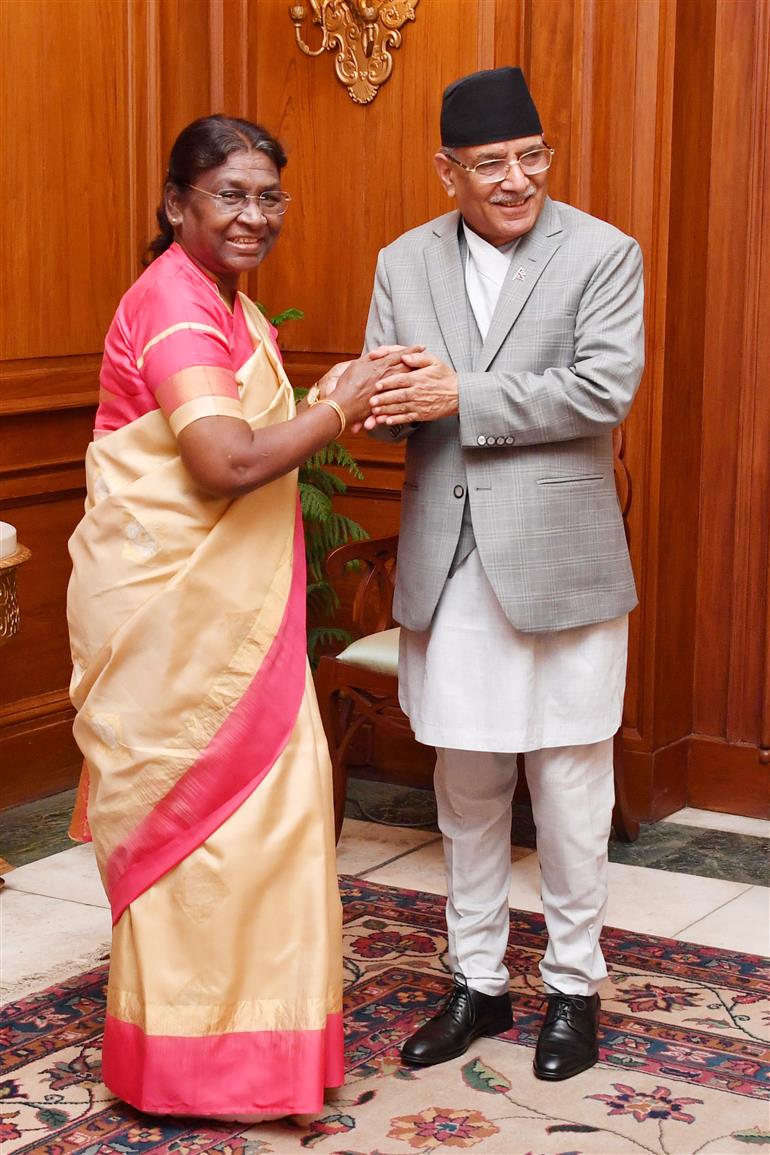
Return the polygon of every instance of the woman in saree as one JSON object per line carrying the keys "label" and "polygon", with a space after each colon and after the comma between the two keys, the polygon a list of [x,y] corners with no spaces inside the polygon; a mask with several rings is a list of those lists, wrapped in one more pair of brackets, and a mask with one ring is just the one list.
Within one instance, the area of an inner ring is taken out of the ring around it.
{"label": "woman in saree", "polygon": [[103,1080],[114,1093],[143,1112],[251,1119],[319,1111],[325,1090],[343,1081],[341,911],[336,879],[330,766],[305,654],[305,566],[296,467],[350,424],[364,421],[377,380],[398,355],[335,366],[297,408],[268,324],[257,307],[237,290],[238,277],[259,264],[277,240],[289,198],[279,183],[285,157],[279,141],[250,121],[209,116],[186,127],[172,149],[152,261],[121,302],[106,338],[94,439],[87,453],[87,509],[69,544],[74,568],[68,596],[76,733],[88,778],[87,821],[112,912],[113,938],[103,1050]]}

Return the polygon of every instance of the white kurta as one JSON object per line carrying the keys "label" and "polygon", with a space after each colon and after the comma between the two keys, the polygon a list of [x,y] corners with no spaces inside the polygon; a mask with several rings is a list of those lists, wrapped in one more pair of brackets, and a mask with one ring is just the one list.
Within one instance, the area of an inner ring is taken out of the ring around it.
{"label": "white kurta", "polygon": [[[593,743],[609,738],[621,723],[627,654],[627,615],[604,622],[567,630],[536,634],[519,632],[506,619],[474,549],[447,581],[429,630],[418,632],[401,629],[398,698],[420,743],[453,749],[516,752]],[[499,251],[463,225],[467,242],[466,289],[481,335],[485,338],[516,244]]]}

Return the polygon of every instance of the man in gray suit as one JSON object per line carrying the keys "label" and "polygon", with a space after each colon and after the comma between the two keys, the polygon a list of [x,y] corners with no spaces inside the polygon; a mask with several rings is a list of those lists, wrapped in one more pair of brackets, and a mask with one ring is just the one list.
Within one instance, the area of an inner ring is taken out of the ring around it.
{"label": "man in gray suit", "polygon": [[612,431],[627,415],[643,368],[642,265],[639,246],[615,227],[547,197],[548,170],[553,156],[520,69],[500,68],[463,77],[444,92],[436,169],[458,209],[409,232],[380,252],[366,338],[367,347],[422,345],[424,353],[403,354],[406,370],[383,380],[367,426],[383,436],[408,437],[394,611],[401,626],[400,699],[419,741],[437,747],[436,794],[446,859],[448,952],[455,979],[448,1005],[405,1043],[402,1057],[413,1064],[431,1065],[461,1055],[475,1037],[507,1030],[512,1021],[507,968],[510,807],[516,780],[516,754],[524,752],[535,821],[548,947],[540,966],[549,1005],[535,1052],[534,1073],[542,1079],[566,1079],[596,1062],[600,985],[607,973],[599,942],[607,901],[607,850],[613,801],[612,737],[620,723],[626,667],[627,615],[637,600],[613,478]]}

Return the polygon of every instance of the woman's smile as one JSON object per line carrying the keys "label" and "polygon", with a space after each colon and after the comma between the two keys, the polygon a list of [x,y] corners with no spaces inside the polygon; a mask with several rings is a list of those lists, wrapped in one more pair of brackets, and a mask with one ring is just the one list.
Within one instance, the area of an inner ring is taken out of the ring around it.
{"label": "woman's smile", "polygon": [[257,251],[264,243],[264,237],[260,237],[242,234],[226,238],[228,243],[232,244],[237,248],[247,251]]}

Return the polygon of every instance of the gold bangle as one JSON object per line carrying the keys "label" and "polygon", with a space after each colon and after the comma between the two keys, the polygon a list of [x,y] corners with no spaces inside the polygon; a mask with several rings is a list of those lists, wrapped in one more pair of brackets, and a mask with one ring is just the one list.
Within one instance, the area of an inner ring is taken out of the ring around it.
{"label": "gold bangle", "polygon": [[342,409],[338,403],[329,398],[318,398],[314,404],[318,405],[322,404],[331,407],[336,413],[340,422],[340,428],[337,435],[339,438],[344,433],[346,426],[346,418]]}

